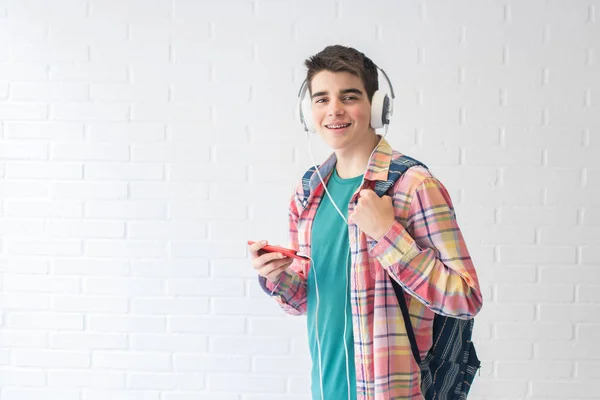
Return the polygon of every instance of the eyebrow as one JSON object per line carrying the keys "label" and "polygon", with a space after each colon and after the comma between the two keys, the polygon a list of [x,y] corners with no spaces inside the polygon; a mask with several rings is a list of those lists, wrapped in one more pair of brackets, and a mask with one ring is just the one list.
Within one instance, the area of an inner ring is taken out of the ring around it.
{"label": "eyebrow", "polygon": [[[358,95],[363,95],[363,92],[360,90],[356,88],[347,88],[349,89],[344,89],[340,91],[340,94],[343,94],[354,93]],[[320,91],[322,92],[317,92],[312,95],[311,97],[313,98],[326,95],[329,93],[326,91]]]}

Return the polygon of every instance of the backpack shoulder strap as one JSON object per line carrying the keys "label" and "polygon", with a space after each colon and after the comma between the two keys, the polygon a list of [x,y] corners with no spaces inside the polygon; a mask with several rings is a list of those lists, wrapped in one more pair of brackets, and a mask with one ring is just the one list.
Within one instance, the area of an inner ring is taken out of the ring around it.
{"label": "backpack shoulder strap", "polygon": [[311,190],[310,189],[310,181],[312,177],[319,165],[315,166],[313,166],[307,170],[304,174],[302,178],[303,195],[302,203],[303,207],[306,207],[310,194]]}
{"label": "backpack shoulder strap", "polygon": [[402,155],[402,156],[392,161],[389,168],[388,176],[388,180],[384,181],[377,181],[375,185],[374,190],[380,198],[396,183],[396,182],[401,176],[404,173],[410,168],[414,166],[422,166],[427,169],[427,166],[419,161],[406,155]]}
{"label": "backpack shoulder strap", "polygon": [[[404,155],[392,161],[389,168],[388,177],[387,181],[377,181],[374,190],[380,198],[383,196],[409,168],[416,166],[422,166],[427,169],[427,166],[414,158]],[[403,290],[397,282],[393,278],[389,277],[401,309],[413,356],[419,366],[422,360],[419,353],[415,335],[410,318],[407,306],[403,294]]]}

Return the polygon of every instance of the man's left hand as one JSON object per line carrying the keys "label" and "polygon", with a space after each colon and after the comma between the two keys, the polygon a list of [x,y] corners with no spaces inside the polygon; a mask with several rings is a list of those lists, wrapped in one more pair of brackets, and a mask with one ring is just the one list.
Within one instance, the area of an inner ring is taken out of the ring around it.
{"label": "man's left hand", "polygon": [[358,203],[349,218],[349,222],[353,222],[366,234],[377,241],[381,240],[395,221],[395,217],[393,205],[391,197],[386,195],[380,198],[372,189],[364,189],[360,191]]}

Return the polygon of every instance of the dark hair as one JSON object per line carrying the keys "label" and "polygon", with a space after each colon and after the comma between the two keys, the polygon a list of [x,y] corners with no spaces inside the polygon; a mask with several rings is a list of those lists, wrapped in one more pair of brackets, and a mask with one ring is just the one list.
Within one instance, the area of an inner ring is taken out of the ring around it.
{"label": "dark hair", "polygon": [[307,78],[309,91],[312,95],[311,85],[313,76],[317,73],[326,70],[333,72],[348,72],[360,78],[365,88],[369,102],[371,102],[373,95],[378,89],[378,73],[377,68],[373,61],[356,49],[339,45],[326,46],[322,51],[304,61],[307,68]]}

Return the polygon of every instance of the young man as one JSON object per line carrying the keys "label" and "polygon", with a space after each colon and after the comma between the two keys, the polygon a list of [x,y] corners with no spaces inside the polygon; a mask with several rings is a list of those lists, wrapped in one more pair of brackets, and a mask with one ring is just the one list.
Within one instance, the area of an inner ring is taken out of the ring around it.
{"label": "young man", "polygon": [[310,263],[259,250],[267,243],[259,242],[249,247],[261,287],[279,303],[286,312],[293,315],[307,314],[309,344],[312,360],[312,399],[338,400],[343,399],[422,399],[419,367],[413,356],[402,315],[390,279],[396,280],[403,288],[420,354],[424,356],[432,346],[432,321],[435,313],[466,319],[474,317],[483,304],[476,272],[456,221],[451,200],[444,186],[424,167],[416,166],[408,169],[388,192],[391,196],[378,197],[372,189],[377,181],[386,181],[391,160],[401,156],[370,125],[372,96],[379,86],[377,68],[368,57],[354,49],[341,46],[329,46],[305,62],[312,107],[312,121],[318,134],[334,152],[318,169],[334,202],[345,216],[349,224],[339,215],[315,173],[311,181],[311,193],[306,199],[301,181],[290,201],[289,215],[290,247],[311,257]]}

